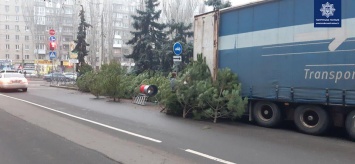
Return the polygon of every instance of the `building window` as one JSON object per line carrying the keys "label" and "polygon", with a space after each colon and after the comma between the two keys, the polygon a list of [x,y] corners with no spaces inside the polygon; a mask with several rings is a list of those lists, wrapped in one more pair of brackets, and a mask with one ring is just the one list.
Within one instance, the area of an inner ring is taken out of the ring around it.
{"label": "building window", "polygon": [[45,55],[43,54],[38,54],[38,59],[45,59]]}
{"label": "building window", "polygon": [[20,9],[19,6],[15,6],[15,9],[16,13],[19,13]]}
{"label": "building window", "polygon": [[19,35],[15,35],[16,40],[19,40]]}
{"label": "building window", "polygon": [[74,4],[72,0],[66,0],[64,3],[64,4],[69,5],[73,5]]}
{"label": "building window", "polygon": [[9,25],[5,25],[5,29],[7,30],[11,29],[9,27]]}
{"label": "building window", "polygon": [[16,16],[15,19],[17,21],[19,21],[19,16]]}
{"label": "building window", "polygon": [[10,59],[10,54],[6,54],[6,59]]}
{"label": "building window", "polygon": [[15,30],[18,31],[19,31],[19,25],[15,25]]}
{"label": "building window", "polygon": [[35,9],[35,15],[39,15],[44,16],[45,14],[45,7],[38,7],[36,8]]}
{"label": "building window", "polygon": [[25,36],[25,40],[28,41],[29,40],[29,36]]}
{"label": "building window", "polygon": [[16,59],[20,59],[20,55],[17,54],[16,57]]}
{"label": "building window", "polygon": [[45,17],[41,16],[37,16],[35,19],[37,25],[45,25],[45,19],[46,21]]}
{"label": "building window", "polygon": [[64,10],[65,14],[72,14],[73,13],[71,9],[69,8],[65,8],[65,12]]}
{"label": "building window", "polygon": [[9,40],[10,38],[10,36],[8,35],[6,35],[6,40]]}
{"label": "building window", "polygon": [[6,49],[9,50],[10,49],[10,45],[8,44],[6,44]]}
{"label": "building window", "polygon": [[27,26],[25,26],[25,31],[29,31],[29,27]]}
{"label": "building window", "polygon": [[37,40],[43,41],[44,40],[44,36],[42,35],[40,35],[36,37],[36,41]]}
{"label": "building window", "polygon": [[48,31],[52,29],[54,29],[54,28],[50,26],[46,26],[46,31]]}
{"label": "building window", "polygon": [[9,20],[9,16],[7,14],[5,17],[6,22],[7,21]]}
{"label": "building window", "polygon": [[5,11],[8,12],[9,12],[9,6],[7,5],[5,5]]}
{"label": "building window", "polygon": [[25,50],[29,50],[29,45],[25,45]]}
{"label": "building window", "polygon": [[29,55],[25,55],[25,59],[29,59]]}
{"label": "building window", "polygon": [[43,44],[37,44],[36,47],[36,49],[39,49],[44,50],[45,49],[45,45]]}
{"label": "building window", "polygon": [[53,3],[50,1],[46,1],[46,7],[53,7]]}
{"label": "building window", "polygon": [[19,50],[20,48],[20,46],[19,45],[15,45],[16,50]]}

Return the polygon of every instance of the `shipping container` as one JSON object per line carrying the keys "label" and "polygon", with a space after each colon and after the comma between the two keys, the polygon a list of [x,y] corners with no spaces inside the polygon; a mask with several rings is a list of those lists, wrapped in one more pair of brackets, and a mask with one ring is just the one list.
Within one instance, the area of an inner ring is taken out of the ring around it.
{"label": "shipping container", "polygon": [[346,127],[351,138],[355,140],[355,11],[355,0],[265,0],[240,6],[232,7],[195,16],[194,29],[194,59],[201,52],[205,58],[214,78],[218,69],[228,68],[238,75],[238,78],[242,85],[242,95],[249,98],[248,114],[250,119],[262,126],[269,127],[276,127],[284,120],[293,120],[301,132],[318,135],[325,133],[331,126]]}

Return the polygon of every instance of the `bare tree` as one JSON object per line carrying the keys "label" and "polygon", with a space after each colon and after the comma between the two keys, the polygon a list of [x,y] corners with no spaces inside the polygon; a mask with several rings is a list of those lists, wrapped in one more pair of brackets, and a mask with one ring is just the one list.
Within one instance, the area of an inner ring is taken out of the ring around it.
{"label": "bare tree", "polygon": [[194,13],[197,8],[200,4],[200,0],[187,0],[183,1],[179,0],[163,0],[161,6],[162,4],[162,16],[165,21],[163,21],[169,23],[173,20],[176,22],[182,22],[188,24],[192,22]]}
{"label": "bare tree", "polygon": [[97,62],[96,58],[100,51],[100,44],[101,42],[99,38],[100,38],[100,24],[102,13],[101,5],[100,0],[91,0],[87,3],[87,6],[85,6],[89,9],[86,9],[88,18],[88,23],[92,25],[92,28],[88,29],[88,43],[90,44],[89,51],[88,60],[91,66],[96,67]]}

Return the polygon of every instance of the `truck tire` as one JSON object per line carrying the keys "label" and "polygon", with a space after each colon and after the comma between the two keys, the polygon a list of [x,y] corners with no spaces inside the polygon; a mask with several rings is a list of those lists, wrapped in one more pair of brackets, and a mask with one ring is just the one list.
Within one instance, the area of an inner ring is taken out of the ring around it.
{"label": "truck tire", "polygon": [[345,124],[347,132],[348,132],[350,138],[354,141],[355,141],[355,110],[354,110],[348,114],[346,120]]}
{"label": "truck tire", "polygon": [[274,103],[266,101],[259,101],[254,105],[253,112],[253,116],[257,124],[264,127],[276,127],[281,121],[281,112],[277,105]]}
{"label": "truck tire", "polygon": [[328,113],[322,108],[318,106],[308,105],[304,105],[297,107],[294,114],[294,121],[299,130],[305,133],[315,135],[319,135],[325,133],[328,129],[330,125],[330,120]]}

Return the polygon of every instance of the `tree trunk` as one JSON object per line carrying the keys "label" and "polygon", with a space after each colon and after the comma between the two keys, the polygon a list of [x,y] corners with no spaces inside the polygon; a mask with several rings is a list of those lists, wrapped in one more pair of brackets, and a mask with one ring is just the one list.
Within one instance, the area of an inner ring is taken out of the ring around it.
{"label": "tree trunk", "polygon": [[183,118],[186,118],[186,106],[184,106],[183,113]]}
{"label": "tree trunk", "polygon": [[214,121],[212,122],[216,123],[217,121],[218,110],[215,110],[214,113]]}

